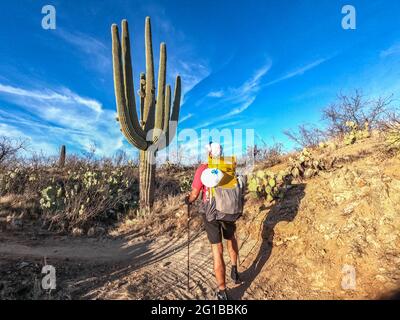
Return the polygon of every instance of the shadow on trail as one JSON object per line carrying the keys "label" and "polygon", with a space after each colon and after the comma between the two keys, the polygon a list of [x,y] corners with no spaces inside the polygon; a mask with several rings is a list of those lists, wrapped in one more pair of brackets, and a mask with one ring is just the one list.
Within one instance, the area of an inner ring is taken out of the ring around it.
{"label": "shadow on trail", "polygon": [[299,184],[294,186],[289,190],[288,190],[284,198],[280,201],[271,207],[265,219],[261,225],[261,242],[258,253],[250,266],[244,271],[240,273],[243,283],[239,286],[230,290],[229,293],[232,298],[236,300],[242,299],[245,293],[249,288],[254,280],[259,274],[271,255],[273,249],[274,227],[280,222],[285,221],[290,222],[294,220],[298,212],[300,203],[305,194],[305,184]]}
{"label": "shadow on trail", "polygon": [[[87,274],[79,280],[77,278],[79,284],[75,288],[72,293],[72,297],[78,299],[91,299],[96,298],[99,289],[108,283],[118,280],[122,280],[134,272],[150,266],[170,257],[180,251],[186,249],[187,245],[187,241],[180,242],[176,238],[155,252],[151,251],[149,247],[152,241],[145,241],[141,244],[123,249],[126,253],[127,256],[131,256],[133,258],[115,263],[107,263],[103,266],[97,269],[101,272],[94,271],[92,275]],[[194,241],[201,235],[202,231],[199,231],[191,237],[190,242]]]}
{"label": "shadow on trail", "polygon": [[400,300],[400,288],[396,290],[386,294],[382,295],[379,299],[380,300]]}

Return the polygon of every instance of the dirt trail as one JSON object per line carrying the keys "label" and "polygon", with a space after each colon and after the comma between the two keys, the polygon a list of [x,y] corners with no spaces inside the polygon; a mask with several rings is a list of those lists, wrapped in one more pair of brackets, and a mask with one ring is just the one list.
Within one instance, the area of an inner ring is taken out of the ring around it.
{"label": "dirt trail", "polygon": [[[118,239],[80,239],[61,237],[50,238],[35,241],[4,235],[0,236],[0,260],[4,262],[10,262],[9,266],[21,269],[21,265],[26,265],[46,259],[47,263],[55,265],[58,277],[62,278],[59,282],[60,290],[65,291],[67,296],[72,298],[95,299],[214,299],[215,280],[213,274],[212,256],[206,235],[203,230],[192,234],[190,246],[190,291],[187,290],[187,239],[173,239],[166,237],[161,237],[155,240],[146,240],[134,237],[126,237]],[[248,256],[250,247],[254,248],[254,244],[250,241],[241,246],[241,260]],[[71,271],[70,264],[77,266],[78,270]],[[225,261],[229,261],[226,251]],[[230,269],[229,262],[227,268],[228,273]],[[230,282],[229,287],[235,286]]]}

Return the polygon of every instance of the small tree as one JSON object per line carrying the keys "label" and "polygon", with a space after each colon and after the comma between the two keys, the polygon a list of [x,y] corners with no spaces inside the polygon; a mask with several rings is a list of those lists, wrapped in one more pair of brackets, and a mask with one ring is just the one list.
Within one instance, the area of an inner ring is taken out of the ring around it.
{"label": "small tree", "polygon": [[385,134],[387,146],[389,150],[400,150],[400,116],[397,112],[393,112],[388,114],[388,116],[387,120],[382,122],[380,126],[384,133]]}
{"label": "small tree", "polygon": [[257,163],[263,163],[265,167],[270,167],[280,163],[282,160],[283,148],[283,144],[275,142],[272,146],[268,146],[262,138],[262,146],[254,145],[254,147],[249,147],[247,150],[247,154],[248,158],[253,159]]}
{"label": "small tree", "polygon": [[347,133],[349,129],[346,125],[347,122],[353,122],[360,128],[364,127],[367,122],[370,129],[376,128],[390,107],[392,100],[392,96],[384,97],[380,97],[376,99],[367,99],[360,90],[356,90],[352,95],[338,94],[337,101],[327,107],[323,111],[323,120],[328,121],[327,132],[330,137],[342,137]]}
{"label": "small tree", "polygon": [[17,140],[2,136],[1,138],[0,136],[0,165],[4,164],[8,161],[16,157],[18,153],[22,150],[25,150],[26,146],[26,142],[22,140]]}
{"label": "small tree", "polygon": [[304,124],[298,126],[297,132],[292,130],[286,130],[283,132],[287,137],[298,145],[302,148],[315,147],[326,138],[326,133],[322,130],[312,126],[308,126]]}

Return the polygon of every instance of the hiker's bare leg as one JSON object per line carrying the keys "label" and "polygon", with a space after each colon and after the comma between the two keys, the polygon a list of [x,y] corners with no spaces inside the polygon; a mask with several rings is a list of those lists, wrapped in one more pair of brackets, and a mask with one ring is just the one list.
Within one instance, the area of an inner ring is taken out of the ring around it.
{"label": "hiker's bare leg", "polygon": [[226,289],[225,276],[225,264],[223,258],[223,247],[222,243],[217,243],[219,244],[212,244],[212,249],[214,265],[214,270],[218,287],[219,290],[224,290]]}
{"label": "hiker's bare leg", "polygon": [[231,265],[233,266],[237,266],[238,256],[238,244],[235,235],[231,238],[232,239],[227,240],[227,245],[229,254],[231,261]]}

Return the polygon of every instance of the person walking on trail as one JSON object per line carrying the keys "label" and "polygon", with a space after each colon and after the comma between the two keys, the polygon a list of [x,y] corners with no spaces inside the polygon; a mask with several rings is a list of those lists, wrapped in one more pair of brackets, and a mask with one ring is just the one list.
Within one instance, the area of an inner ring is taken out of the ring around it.
{"label": "person walking on trail", "polygon": [[[243,208],[242,189],[243,185],[238,180],[234,172],[227,173],[219,169],[218,163],[223,163],[224,159],[221,145],[217,143],[210,143],[207,147],[207,154],[209,161],[200,165],[197,169],[194,176],[191,192],[185,197],[185,202],[188,206],[195,201],[202,192],[202,201],[204,224],[208,239],[211,244],[214,265],[214,269],[218,290],[216,294],[218,300],[228,300],[226,281],[226,268],[223,256],[223,248],[222,237],[226,240],[228,250],[231,264],[231,278],[237,285],[240,281],[237,265],[238,261],[238,245],[235,234],[236,228],[235,221],[241,216]],[[216,162],[215,166],[209,165]]]}

